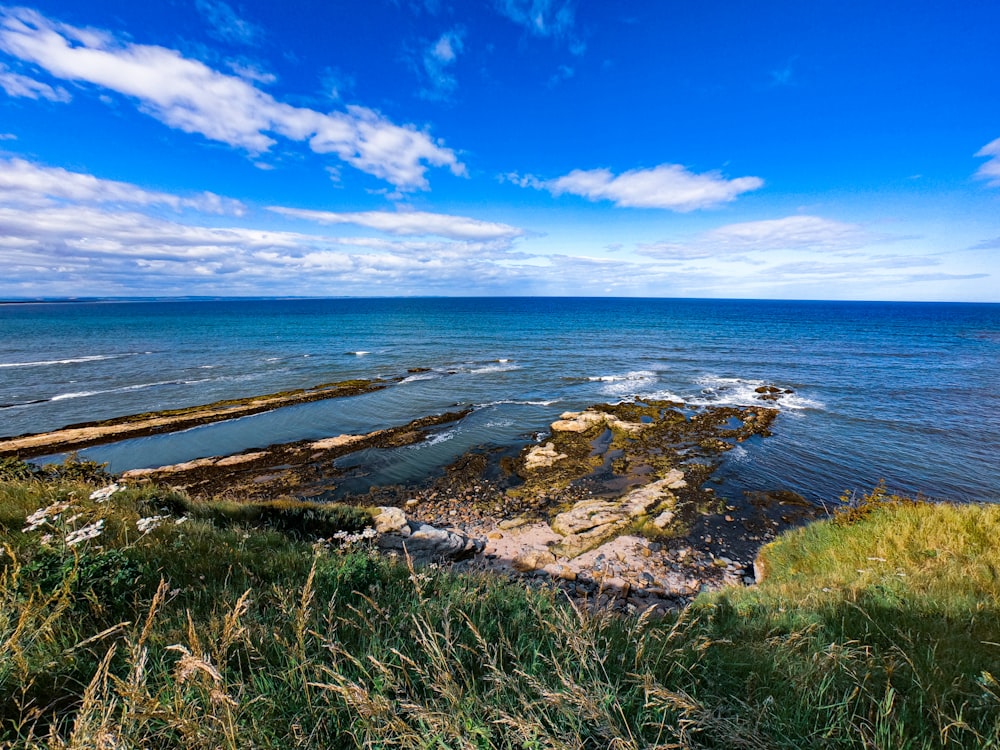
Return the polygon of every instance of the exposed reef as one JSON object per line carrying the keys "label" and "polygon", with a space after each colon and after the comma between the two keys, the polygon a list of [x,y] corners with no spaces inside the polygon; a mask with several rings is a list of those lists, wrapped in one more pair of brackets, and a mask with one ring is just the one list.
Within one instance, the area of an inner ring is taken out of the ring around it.
{"label": "exposed reef", "polygon": [[122,476],[123,480],[163,482],[184,490],[196,498],[224,497],[244,501],[263,500],[281,496],[310,497],[331,491],[336,485],[336,471],[332,464],[335,459],[365,448],[395,448],[414,444],[427,438],[430,429],[462,419],[469,411],[461,411],[423,417],[404,425],[360,435],[342,435],[315,441],[299,441],[274,445],[233,455],[199,459],[179,464],[127,471]]}
{"label": "exposed reef", "polygon": [[23,459],[76,450],[91,446],[185,429],[199,425],[218,422],[298,404],[361,394],[381,389],[394,382],[390,380],[366,380],[356,379],[265,395],[219,401],[210,404],[132,415],[97,421],[74,424],[52,431],[0,439],[0,458],[7,456],[18,456]]}
{"label": "exposed reef", "polygon": [[[780,412],[770,403],[781,388],[766,386],[757,389],[758,406],[695,406],[677,401],[643,400],[593,406],[559,415],[547,432],[525,445],[475,447],[417,485],[369,487],[366,491],[347,491],[357,486],[357,469],[338,460],[364,450],[390,450],[422,442],[444,425],[462,420],[471,409],[427,416],[388,429],[280,444],[167,466],[127,471],[120,480],[126,483],[156,482],[182,489],[194,498],[251,503],[336,499],[372,510],[380,550],[417,561],[450,560],[454,565],[523,578],[534,584],[559,586],[571,598],[592,607],[618,609],[672,609],[683,605],[706,586],[753,581],[752,561],[758,549],[783,529],[816,517],[822,510],[787,490],[754,493],[742,498],[720,498],[708,482],[728,451],[743,441],[766,438]],[[15,450],[11,444],[44,446],[28,456],[71,445],[99,443],[222,420],[302,402],[362,393],[386,386],[390,381],[349,381],[305,390],[69,427],[61,431],[0,442],[0,457]],[[85,437],[73,431],[91,430]]]}

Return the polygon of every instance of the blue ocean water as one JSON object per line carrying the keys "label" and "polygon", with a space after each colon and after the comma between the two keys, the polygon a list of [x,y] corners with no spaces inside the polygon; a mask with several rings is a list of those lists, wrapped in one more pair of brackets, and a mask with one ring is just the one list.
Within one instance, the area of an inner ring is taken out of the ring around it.
{"label": "blue ocean water", "polygon": [[834,500],[846,490],[867,490],[883,479],[891,490],[962,500],[1000,500],[1000,305],[710,300],[527,298],[166,301],[0,305],[0,436],[43,431],[79,422],[309,386],[343,379],[405,376],[397,385],[361,396],[301,405],[172,434],[132,440],[82,451],[81,456],[108,462],[113,470],[159,465],[294,440],[369,431],[460,406],[473,406],[473,414],[414,447],[363,454],[372,483],[418,481],[476,445],[518,446],[532,439],[563,411],[636,397],[676,397],[699,404],[756,404],[754,387],[772,383],[795,392],[781,397],[773,437],[744,443],[728,454],[716,477],[722,496],[753,490],[791,489],[815,500]]}

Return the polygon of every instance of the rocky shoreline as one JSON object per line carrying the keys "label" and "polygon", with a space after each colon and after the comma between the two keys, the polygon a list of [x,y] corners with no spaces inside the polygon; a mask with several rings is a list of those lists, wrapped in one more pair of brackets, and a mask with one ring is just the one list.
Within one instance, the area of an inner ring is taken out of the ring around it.
{"label": "rocky shoreline", "polygon": [[[199,459],[181,464],[124,472],[121,482],[167,484],[198,498],[256,503],[282,498],[328,500],[372,508],[380,549],[386,554],[409,558],[415,563],[446,563],[460,570],[488,572],[520,579],[531,585],[556,587],[577,604],[601,610],[656,613],[681,608],[702,590],[754,583],[753,561],[759,548],[785,529],[816,518],[823,511],[791,492],[760,493],[738,500],[721,500],[707,483],[724,453],[745,440],[766,438],[779,413],[773,406],[777,386],[758,388],[759,405],[736,407],[699,407],[676,401],[638,401],[593,405],[581,411],[562,413],[546,434],[524,444],[518,453],[486,446],[469,451],[444,469],[443,475],[418,487],[374,487],[364,494],[336,494],[346,475],[334,462],[361,450],[390,450],[427,440],[439,427],[462,420],[469,411],[430,415],[400,426],[369,433],[274,445],[233,455]],[[180,429],[191,420],[223,415],[230,406],[247,409],[275,403],[273,396],[117,420],[120,425],[149,425],[164,417],[163,430]],[[385,386],[380,382],[360,381],[277,395],[279,401],[328,398]]]}

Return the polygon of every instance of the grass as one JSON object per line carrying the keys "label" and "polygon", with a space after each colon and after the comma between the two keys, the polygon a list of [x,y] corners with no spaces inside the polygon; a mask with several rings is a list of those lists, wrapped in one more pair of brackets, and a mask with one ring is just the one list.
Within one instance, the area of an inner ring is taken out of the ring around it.
{"label": "grass", "polygon": [[[377,555],[356,531],[360,517],[334,512],[317,525],[317,507],[275,505],[256,510],[220,503],[197,504],[163,487],[125,488],[101,502],[89,498],[98,485],[54,476],[0,481],[0,747],[21,748],[670,748],[960,748],[1000,746],[1000,586],[997,580],[1000,509],[992,506],[924,505],[872,493],[865,510],[786,534],[764,552],[769,577],[758,587],[706,594],[673,620],[617,617],[578,610],[552,592],[488,577],[395,564]],[[101,534],[69,546],[65,536],[101,522]],[[44,523],[25,533],[29,516],[56,503],[70,504],[52,511]]]}

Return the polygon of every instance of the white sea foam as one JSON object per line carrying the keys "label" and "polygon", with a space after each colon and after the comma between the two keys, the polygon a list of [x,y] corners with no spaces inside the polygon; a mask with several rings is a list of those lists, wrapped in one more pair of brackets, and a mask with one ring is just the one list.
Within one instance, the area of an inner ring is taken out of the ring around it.
{"label": "white sea foam", "polygon": [[455,437],[458,429],[452,429],[434,435],[421,443],[415,444],[418,446],[422,445],[427,446],[433,446],[450,440]]}
{"label": "white sea foam", "polygon": [[428,372],[423,372],[410,375],[399,382],[404,383],[437,379],[442,377],[441,373],[433,371]]}
{"label": "white sea foam", "polygon": [[49,401],[56,401],[86,397],[111,392],[109,391],[83,391],[79,392],[72,392],[53,396]]}
{"label": "white sea foam", "polygon": [[654,384],[657,379],[657,373],[646,370],[642,370],[620,374],[606,375],[589,377],[588,380],[592,382],[601,382],[606,384],[601,389],[601,393],[611,397],[625,398],[636,394]]}
{"label": "white sea foam", "polygon": [[499,372],[504,372],[513,371],[521,369],[519,366],[511,364],[508,360],[499,360],[495,363],[488,364],[484,366],[471,367],[466,371],[470,374],[485,374]]}
{"label": "white sea foam", "polygon": [[669,390],[662,389],[655,391],[641,394],[637,394],[639,398],[655,401],[670,401],[685,402],[684,398]]}
{"label": "white sea foam", "polygon": [[561,399],[541,400],[526,400],[505,399],[479,404],[475,408],[486,408],[504,405],[550,406],[561,401]]}
{"label": "white sea foam", "polygon": [[346,354],[360,357],[365,356],[371,354],[371,351],[360,350],[358,351],[350,351]]}
{"label": "white sea foam", "polygon": [[771,405],[785,410],[798,411],[808,409],[824,409],[824,403],[795,393],[777,393],[774,401],[762,399],[756,389],[768,384],[764,381],[757,379],[745,379],[712,375],[706,375],[696,381],[701,387],[700,392],[682,400],[696,406],[750,406]]}
{"label": "white sea foam", "polygon": [[727,459],[739,463],[746,463],[750,461],[750,455],[748,450],[742,445],[736,445],[726,453]]}
{"label": "white sea foam", "polygon": [[127,392],[168,385],[185,385],[209,381],[214,379],[208,378],[197,380],[180,380],[162,381],[124,386],[116,388],[90,391],[86,391],[70,392],[53,396],[49,401],[57,401],[80,398],[106,394]]}
{"label": "white sea foam", "polygon": [[134,352],[130,353],[107,355],[95,355],[57,360],[33,361],[27,362],[0,363],[0,368],[11,368],[36,367],[65,364],[71,364],[107,360],[132,356],[136,356],[140,353]]}

